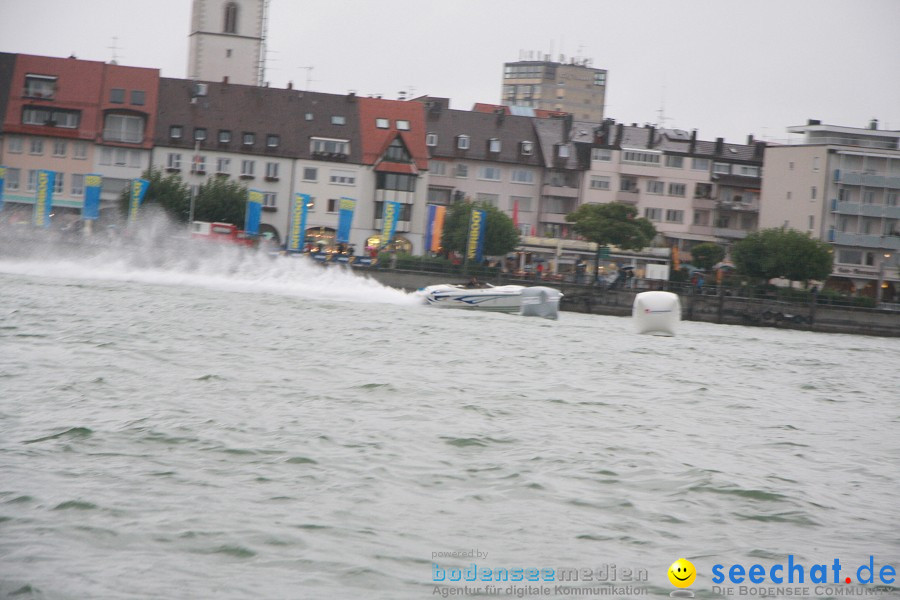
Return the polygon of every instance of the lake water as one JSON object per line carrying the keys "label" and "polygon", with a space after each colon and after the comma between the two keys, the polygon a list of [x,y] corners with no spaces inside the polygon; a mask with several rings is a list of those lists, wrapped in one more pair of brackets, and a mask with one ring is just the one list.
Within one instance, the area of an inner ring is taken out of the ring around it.
{"label": "lake water", "polygon": [[[847,565],[840,577],[869,562],[900,567],[898,508],[900,449],[897,339],[683,322],[673,338],[635,335],[629,319],[565,313],[556,321],[435,309],[418,305],[414,297],[334,268],[326,270],[301,260],[223,254],[201,258],[102,253],[90,259],[0,258],[0,597],[64,599],[234,598],[432,598],[467,583],[448,583],[451,569],[592,568],[596,580],[614,564],[620,584],[626,570],[648,574],[641,588],[606,597],[669,597],[668,566],[679,557],[691,559],[699,574],[691,589],[700,598],[714,597],[713,566],[788,563]],[[476,597],[563,597],[575,592],[511,589],[503,582],[498,593]],[[478,551],[474,558],[439,554]],[[896,586],[879,597],[898,597]]]}

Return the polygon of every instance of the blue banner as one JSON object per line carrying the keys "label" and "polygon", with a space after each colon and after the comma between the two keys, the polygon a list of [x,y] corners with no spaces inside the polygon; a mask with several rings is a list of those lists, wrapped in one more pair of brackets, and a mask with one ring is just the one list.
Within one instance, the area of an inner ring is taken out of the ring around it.
{"label": "blue banner", "polygon": [[143,200],[150,182],[144,179],[133,179],[130,188],[130,199],[129,222],[132,223],[136,220],[139,207]]}
{"label": "blue banner", "polygon": [[481,209],[473,209],[470,222],[470,226],[468,238],[466,258],[471,260],[474,259],[476,263],[481,263],[483,259],[484,235],[486,220],[486,211]]}
{"label": "blue banner", "polygon": [[307,194],[296,193],[291,213],[291,223],[288,237],[287,250],[293,252],[300,252],[304,251],[306,232],[306,223],[309,203],[311,203],[311,196]]}
{"label": "blue banner", "polygon": [[258,236],[262,210],[263,194],[260,190],[248,190],[248,200],[246,209],[244,231],[247,235]]}
{"label": "blue banner", "polygon": [[400,215],[400,210],[401,206],[399,202],[393,201],[385,201],[383,208],[381,242],[381,246],[385,248],[392,240],[396,229],[397,221]]}
{"label": "blue banner", "polygon": [[50,227],[50,218],[55,182],[55,172],[46,170],[38,170],[36,176],[36,195],[33,219],[33,224],[38,227]]}
{"label": "blue banner", "polygon": [[352,220],[356,204],[356,200],[345,197],[341,197],[339,207],[339,215],[338,226],[336,234],[336,242],[341,243],[349,243]]}
{"label": "blue banner", "polygon": [[2,210],[4,202],[4,193],[5,183],[6,167],[0,166],[0,210]]}
{"label": "blue banner", "polygon": [[433,232],[435,221],[437,205],[429,204],[427,205],[426,222],[425,233],[424,250],[427,252],[431,250],[433,237]]}
{"label": "blue banner", "polygon": [[89,174],[84,176],[84,201],[82,211],[82,220],[97,220],[99,216],[100,201],[101,197],[102,176],[97,174]]}

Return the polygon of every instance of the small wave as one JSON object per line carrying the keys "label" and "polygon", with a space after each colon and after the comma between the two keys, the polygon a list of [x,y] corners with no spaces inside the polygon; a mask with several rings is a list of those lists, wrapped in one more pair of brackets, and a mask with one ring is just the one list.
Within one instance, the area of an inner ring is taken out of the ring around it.
{"label": "small wave", "polygon": [[318,464],[317,461],[307,457],[301,456],[297,456],[287,459],[285,462],[288,464]]}
{"label": "small wave", "polygon": [[690,488],[689,491],[700,491],[723,495],[731,495],[756,500],[776,502],[783,502],[788,501],[787,497],[778,493],[761,490],[737,488],[724,488],[701,485]]}
{"label": "small wave", "polygon": [[26,441],[22,443],[29,444],[38,443],[40,442],[63,438],[86,438],[91,436],[94,432],[90,428],[82,427],[75,427],[70,429],[51,435]]}
{"label": "small wave", "polygon": [[214,554],[223,554],[239,558],[250,558],[256,556],[256,552],[242,546],[234,545],[223,545],[203,553]]}
{"label": "small wave", "polygon": [[93,510],[98,508],[97,505],[90,502],[73,500],[64,502],[56,506],[53,510],[67,510],[71,509],[80,510]]}
{"label": "small wave", "polygon": [[748,515],[737,513],[733,514],[739,519],[746,520],[763,522],[790,523],[805,526],[820,526],[820,524],[803,513],[792,512],[767,515]]}
{"label": "small wave", "polygon": [[225,378],[214,374],[208,374],[201,376],[194,379],[196,381],[225,381]]}

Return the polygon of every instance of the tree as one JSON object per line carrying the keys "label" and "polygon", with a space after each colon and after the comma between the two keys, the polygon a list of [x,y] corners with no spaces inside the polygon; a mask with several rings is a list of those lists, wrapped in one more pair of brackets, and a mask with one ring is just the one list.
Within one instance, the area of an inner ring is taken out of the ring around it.
{"label": "tree", "polygon": [[[164,176],[160,168],[152,168],[143,173],[142,177],[150,182],[143,201],[142,205],[158,205],[172,218],[180,222],[187,222],[190,202],[190,190],[187,184],[183,182],[179,174],[175,173]],[[128,215],[130,200],[130,185],[122,193],[120,197],[120,207],[123,215]]]}
{"label": "tree", "polygon": [[725,250],[717,244],[710,242],[698,244],[691,249],[692,264],[702,270],[710,270],[725,257]]}
{"label": "tree", "polygon": [[649,245],[656,235],[656,229],[648,219],[637,217],[638,212],[635,206],[618,202],[603,204],[590,203],[581,205],[573,212],[565,216],[566,220],[572,224],[575,232],[598,245],[596,259],[595,274],[599,268],[600,254],[602,246],[614,245],[623,250],[640,250]]}
{"label": "tree", "polygon": [[519,245],[519,234],[510,217],[495,206],[485,203],[477,203],[459,202],[450,206],[445,217],[442,235],[442,244],[443,248],[450,251],[465,252],[468,239],[471,216],[473,208],[487,210],[484,239],[484,255],[497,256],[504,255],[514,250]]}
{"label": "tree", "polygon": [[745,275],[766,280],[779,277],[794,281],[824,280],[831,274],[833,259],[830,246],[826,243],[813,239],[806,234],[791,229],[771,228],[752,233],[735,244],[732,254],[738,272]]}

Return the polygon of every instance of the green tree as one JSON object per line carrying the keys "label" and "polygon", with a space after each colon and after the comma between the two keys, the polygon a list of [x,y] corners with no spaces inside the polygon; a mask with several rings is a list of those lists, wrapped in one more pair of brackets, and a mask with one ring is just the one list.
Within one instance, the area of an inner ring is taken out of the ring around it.
{"label": "green tree", "polygon": [[735,244],[732,254],[738,272],[747,276],[767,280],[778,277],[794,281],[824,280],[831,274],[833,258],[830,246],[826,243],[813,239],[806,234],[791,229],[771,228],[752,233]]}
{"label": "green tree", "polygon": [[603,204],[590,203],[581,205],[573,212],[565,216],[566,220],[572,224],[575,232],[598,245],[596,258],[595,273],[599,267],[601,247],[612,245],[624,250],[640,250],[649,245],[656,235],[656,229],[648,219],[637,217],[638,211],[633,205],[617,202]]}
{"label": "green tree", "polygon": [[710,242],[695,245],[691,250],[692,264],[702,270],[710,270],[725,257],[725,250],[717,244]]}
{"label": "green tree", "polygon": [[[190,189],[177,173],[164,175],[160,168],[151,168],[143,173],[142,177],[150,182],[143,201],[142,206],[153,205],[159,206],[173,219],[180,222],[187,222],[190,202]],[[127,216],[129,211],[130,197],[130,185],[122,193],[120,197],[120,206],[121,214]]]}
{"label": "green tree", "polygon": [[240,228],[244,226],[247,204],[248,190],[245,186],[226,178],[212,177],[200,186],[195,201],[194,220],[201,221],[230,223]]}
{"label": "green tree", "polygon": [[464,253],[466,248],[469,232],[469,227],[473,208],[483,209],[487,211],[486,216],[484,248],[484,255],[495,256],[505,255],[516,248],[519,243],[519,234],[510,217],[493,205],[482,203],[459,202],[450,206],[445,217],[442,235],[442,245],[444,249]]}

